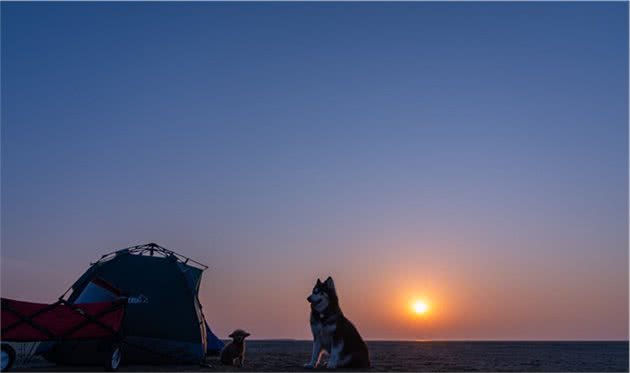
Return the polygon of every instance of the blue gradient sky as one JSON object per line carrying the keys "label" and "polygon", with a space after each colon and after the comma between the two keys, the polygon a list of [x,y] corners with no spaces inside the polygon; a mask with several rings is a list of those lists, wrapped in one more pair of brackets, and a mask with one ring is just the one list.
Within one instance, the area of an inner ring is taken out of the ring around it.
{"label": "blue gradient sky", "polygon": [[[183,3],[2,3],[2,296],[53,302],[100,254],[139,243],[156,242],[210,265],[200,294],[210,323],[222,338],[236,327],[248,329],[256,338],[309,337],[307,295],[316,277],[335,276],[344,309],[366,338],[543,339],[628,339],[628,3]],[[432,313],[422,321],[408,316],[407,301],[419,295],[431,300]]]}

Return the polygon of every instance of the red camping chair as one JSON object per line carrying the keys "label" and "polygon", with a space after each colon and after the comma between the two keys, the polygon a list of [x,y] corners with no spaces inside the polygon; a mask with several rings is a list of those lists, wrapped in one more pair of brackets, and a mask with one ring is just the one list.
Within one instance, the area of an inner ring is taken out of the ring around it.
{"label": "red camping chair", "polygon": [[121,327],[127,302],[127,298],[122,297],[114,301],[82,304],[71,304],[62,298],[52,304],[33,303],[1,298],[1,329],[0,338],[2,342],[2,371],[8,371],[14,362],[16,354],[14,349],[7,342],[63,341],[74,340],[103,340],[106,347],[103,352],[105,370],[112,371],[117,369],[121,360],[121,353],[120,344],[122,340]]}

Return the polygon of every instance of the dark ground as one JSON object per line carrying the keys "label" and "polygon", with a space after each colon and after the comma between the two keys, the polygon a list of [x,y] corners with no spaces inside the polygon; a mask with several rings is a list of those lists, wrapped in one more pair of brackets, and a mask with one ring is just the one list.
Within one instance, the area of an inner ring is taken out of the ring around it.
{"label": "dark ground", "polygon": [[[368,343],[373,367],[371,371],[432,371],[441,372],[464,371],[539,371],[543,372],[628,371],[628,342],[392,342],[372,341]],[[247,349],[245,367],[241,369],[221,366],[215,356],[207,359],[212,368],[193,365],[123,365],[120,371],[300,371],[310,357],[311,341],[249,341]],[[102,371],[102,367],[78,367],[42,365],[41,361],[15,370],[44,371]]]}

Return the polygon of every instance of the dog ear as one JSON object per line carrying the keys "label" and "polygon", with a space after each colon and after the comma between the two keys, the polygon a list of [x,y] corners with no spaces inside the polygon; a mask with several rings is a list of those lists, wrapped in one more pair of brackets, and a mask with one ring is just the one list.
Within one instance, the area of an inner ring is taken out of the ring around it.
{"label": "dog ear", "polygon": [[322,285],[322,283],[320,279],[318,277],[316,285]]}
{"label": "dog ear", "polygon": [[335,287],[333,279],[330,276],[326,279],[325,284],[327,287],[329,289],[334,291],[335,289]]}
{"label": "dog ear", "polygon": [[232,333],[227,337],[231,338],[234,338],[234,333]]}

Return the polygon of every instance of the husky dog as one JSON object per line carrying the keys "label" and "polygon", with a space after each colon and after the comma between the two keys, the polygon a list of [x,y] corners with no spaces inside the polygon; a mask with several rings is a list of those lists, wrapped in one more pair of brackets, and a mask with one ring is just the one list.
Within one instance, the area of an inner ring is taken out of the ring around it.
{"label": "husky dog", "polygon": [[220,356],[220,360],[222,364],[227,365],[235,365],[233,366],[243,367],[244,362],[245,346],[245,338],[251,334],[240,329],[238,329],[228,336],[233,340],[227,343],[221,351]]}
{"label": "husky dog", "polygon": [[307,299],[311,307],[310,324],[314,339],[311,361],[305,365],[305,369],[317,368],[323,353],[329,353],[327,368],[331,369],[342,368],[370,368],[370,361],[367,346],[354,326],[343,314],[340,308],[333,279],[329,276],[323,284],[319,278],[310,295]]}

